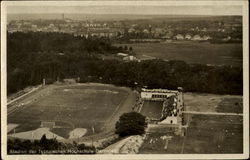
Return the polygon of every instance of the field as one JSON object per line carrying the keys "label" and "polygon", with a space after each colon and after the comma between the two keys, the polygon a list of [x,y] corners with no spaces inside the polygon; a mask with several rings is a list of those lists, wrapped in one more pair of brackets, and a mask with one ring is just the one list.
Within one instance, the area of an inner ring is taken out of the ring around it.
{"label": "field", "polygon": [[217,65],[225,65],[242,66],[242,57],[243,53],[242,48],[242,44],[238,43],[234,44],[212,44],[208,43],[190,42],[173,42],[171,43],[144,43],[122,44],[116,44],[116,46],[123,46],[127,45],[128,47],[132,47],[138,58],[142,59],[146,59],[159,58],[166,60],[182,60],[188,63],[197,63]]}
{"label": "field", "polygon": [[154,119],[159,119],[161,118],[161,114],[163,105],[163,101],[144,101],[144,103],[140,112],[142,114],[147,117]]}
{"label": "field", "polygon": [[[186,154],[197,153],[201,154],[216,153],[243,153],[243,116],[210,115],[196,115],[188,114],[185,116],[190,125],[187,128],[185,127],[181,128],[185,131],[185,136],[176,135],[173,130],[172,132],[161,126],[149,129],[150,132],[141,148],[139,153],[150,154],[179,154],[183,153]],[[185,106],[186,104],[189,111],[214,112],[219,112],[242,113],[242,96],[224,95],[203,94],[199,94],[185,93]],[[164,136],[168,137],[167,139],[163,139]]]}
{"label": "field", "polygon": [[[157,132],[149,134],[149,135],[142,146],[139,153],[150,154],[178,154],[182,153],[186,154],[195,153],[203,154],[214,153],[243,153],[243,128],[242,117],[232,116],[219,116],[195,115],[192,117],[192,121],[189,126],[185,133],[186,135],[183,137],[173,134],[173,132],[160,132],[161,129],[157,130]],[[172,137],[168,141],[167,147],[165,150],[166,144],[166,140],[160,138],[164,136],[168,136]]]}
{"label": "field", "polygon": [[[52,129],[51,131],[56,134],[65,138],[68,138],[71,130],[78,128],[79,131],[83,129],[87,136],[95,133],[99,133],[105,129],[106,123],[112,120],[117,120],[122,113],[120,112],[130,111],[130,108],[125,109],[121,110],[122,106],[127,105],[123,103],[127,98],[130,93],[130,89],[116,87],[109,85],[78,85],[74,86],[66,86],[54,87],[50,94],[37,98],[34,102],[27,105],[24,108],[17,111],[12,114],[8,115],[8,123],[19,124],[19,126],[15,129],[16,133],[26,131],[33,130],[39,128],[41,124],[41,121],[50,121],[54,122],[57,127]],[[110,127],[114,126],[115,121],[109,124]],[[47,90],[50,88],[49,86]],[[25,101],[26,99],[22,100]]]}
{"label": "field", "polygon": [[191,93],[189,92],[184,94],[185,110],[191,111],[212,112],[223,112],[238,113],[242,113],[243,111],[242,105],[243,101],[243,97],[239,95],[222,95],[195,93]]}

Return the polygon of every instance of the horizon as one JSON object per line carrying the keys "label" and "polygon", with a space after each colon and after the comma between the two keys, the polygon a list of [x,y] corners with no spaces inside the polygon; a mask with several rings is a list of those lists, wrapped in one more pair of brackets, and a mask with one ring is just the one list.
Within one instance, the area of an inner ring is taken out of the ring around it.
{"label": "horizon", "polygon": [[[20,14],[14,13],[8,13],[7,16],[8,21],[17,20],[34,20],[38,19],[49,20],[55,20],[62,19],[62,14],[64,14],[65,19],[80,20],[87,20],[85,19],[92,20],[97,20],[95,19],[102,20],[128,20],[143,19],[162,18],[172,19],[175,18],[200,18],[205,17],[203,18],[220,17],[242,17],[242,15],[190,15],[177,15],[165,14],[161,14],[155,15],[151,14],[145,15],[147,14],[110,14],[112,13],[105,14],[95,13],[97,14],[83,13],[24,13]],[[130,16],[133,15],[133,17]]]}
{"label": "horizon", "polygon": [[228,6],[230,5],[200,5],[196,6],[182,5],[177,6],[175,5],[161,6],[157,5],[147,6],[143,5],[139,6],[133,5],[120,5],[96,6],[98,5],[90,6],[92,5],[86,6],[47,6],[7,6],[7,14],[16,13],[16,14],[31,13],[37,13],[42,14],[46,13],[53,14],[63,14],[61,13],[68,14],[112,14],[143,15],[242,15],[242,6],[234,5]]}

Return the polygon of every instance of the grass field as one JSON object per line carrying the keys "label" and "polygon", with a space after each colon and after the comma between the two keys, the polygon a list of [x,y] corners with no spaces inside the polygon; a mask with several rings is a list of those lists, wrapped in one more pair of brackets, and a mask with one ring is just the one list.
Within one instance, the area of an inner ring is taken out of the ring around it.
{"label": "grass field", "polygon": [[196,115],[192,117],[192,121],[187,131],[186,136],[185,144],[184,146],[183,153],[243,153],[243,121],[242,117],[234,116],[212,116]]}
{"label": "grass field", "polygon": [[94,86],[88,85],[82,85],[80,86],[69,86],[57,87],[53,89],[49,95],[38,98],[32,103],[26,106],[22,109],[8,116],[8,123],[14,123],[20,125],[16,128],[16,132],[20,132],[32,130],[40,127],[41,121],[54,121],[59,128],[52,129],[52,133],[53,132],[65,138],[68,138],[69,132],[75,128],[87,128],[87,135],[93,134],[93,130],[92,127],[94,127],[94,132],[97,133],[101,132],[104,128],[105,123],[108,121],[113,114],[120,106],[121,103],[125,101],[129,93],[125,90],[118,87],[110,86],[98,85]]}
{"label": "grass field", "polygon": [[191,93],[189,92],[184,94],[184,98],[185,106],[186,110],[192,111],[211,112],[227,112],[238,113],[242,113],[243,109],[242,110],[243,97],[240,95],[222,95],[195,93]]}
{"label": "grass field", "polygon": [[[159,132],[151,133],[145,141],[140,150],[140,153],[149,154],[179,154],[184,153],[188,154],[195,153],[203,154],[214,153],[243,153],[243,128],[242,117],[232,116],[220,116],[194,115],[190,124],[186,132],[186,136],[182,137],[174,134],[170,132],[161,132],[159,127]],[[160,139],[164,136],[172,136],[168,142],[167,149],[164,148],[166,144],[166,140]],[[154,143],[150,143],[151,139],[154,140]]]}
{"label": "grass field", "polygon": [[[150,153],[157,154],[179,154],[184,153],[188,154],[197,153],[203,154],[214,153],[243,153],[243,116],[207,115],[197,115],[187,114],[186,117],[188,117],[189,127],[185,128],[185,136],[182,137],[166,130],[160,126],[158,128],[154,127],[153,133],[150,133],[141,148],[139,153],[150,154]],[[186,93],[184,99],[185,97],[185,104],[188,110],[206,112],[221,112],[242,113],[242,96],[224,95],[202,94],[198,94]],[[164,136],[172,136],[168,141],[166,150],[166,140],[160,139]]]}
{"label": "grass field", "polygon": [[161,118],[161,114],[163,105],[163,101],[144,101],[144,103],[140,112],[142,114],[147,117],[154,119],[159,119]]}
{"label": "grass field", "polygon": [[242,66],[242,57],[243,53],[242,48],[242,44],[239,43],[235,44],[212,44],[208,43],[190,42],[175,42],[171,43],[144,43],[122,44],[116,44],[116,46],[126,46],[124,45],[131,46],[139,59],[158,58],[169,60],[182,60],[188,63],[197,63],[217,65],[225,65]]}

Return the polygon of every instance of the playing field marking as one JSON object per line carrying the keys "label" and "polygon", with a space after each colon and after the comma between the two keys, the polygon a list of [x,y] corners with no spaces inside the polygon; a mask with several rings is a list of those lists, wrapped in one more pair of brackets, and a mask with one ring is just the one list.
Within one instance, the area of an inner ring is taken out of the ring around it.
{"label": "playing field marking", "polygon": [[181,113],[190,114],[196,114],[211,115],[218,115],[233,116],[243,116],[243,114],[241,113],[230,113],[216,112],[205,112],[191,111],[184,111]]}
{"label": "playing field marking", "polygon": [[183,154],[184,150],[185,143],[188,131],[189,121],[189,114],[187,117],[187,122],[186,127],[187,125],[186,129],[186,133],[185,133],[183,141],[181,150],[181,154]]}

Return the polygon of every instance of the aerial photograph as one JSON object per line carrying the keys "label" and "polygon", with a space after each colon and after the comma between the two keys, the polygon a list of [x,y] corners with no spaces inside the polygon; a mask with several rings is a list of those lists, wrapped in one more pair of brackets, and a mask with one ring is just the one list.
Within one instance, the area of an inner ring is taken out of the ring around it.
{"label": "aerial photograph", "polygon": [[93,154],[103,155],[130,154],[243,154],[244,150],[244,133],[244,107],[243,82],[243,7],[239,5],[147,5],[119,3],[101,5],[97,3],[80,5],[75,5],[72,1],[71,5],[52,4],[40,5],[6,5],[6,87],[7,93],[6,106],[6,133],[7,155],[70,154],[78,155]]}

